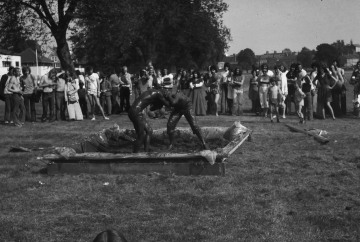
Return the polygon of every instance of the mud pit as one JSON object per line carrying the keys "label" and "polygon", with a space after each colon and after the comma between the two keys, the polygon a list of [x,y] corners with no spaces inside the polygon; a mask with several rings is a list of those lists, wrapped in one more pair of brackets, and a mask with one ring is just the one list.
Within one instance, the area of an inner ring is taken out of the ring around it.
{"label": "mud pit", "polygon": [[[103,130],[84,139],[83,141],[72,146],[75,149],[76,153],[95,152],[118,153],[132,153],[133,146],[133,142],[136,136],[134,130],[120,130],[115,124],[113,128]],[[169,152],[173,153],[189,153],[198,152],[202,150],[201,144],[198,138],[188,129],[177,129],[173,149]],[[202,132],[206,142],[211,150],[216,150],[217,148],[221,148],[227,145],[229,141],[222,137],[224,133],[224,128],[213,127],[215,128],[203,129]],[[169,140],[165,129],[161,129],[154,131],[150,144],[150,150],[157,153],[168,152]]]}

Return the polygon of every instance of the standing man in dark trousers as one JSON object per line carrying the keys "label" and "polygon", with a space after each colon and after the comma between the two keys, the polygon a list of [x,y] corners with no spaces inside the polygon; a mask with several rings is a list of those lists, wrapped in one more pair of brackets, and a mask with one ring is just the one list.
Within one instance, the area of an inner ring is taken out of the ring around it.
{"label": "standing man in dark trousers", "polygon": [[60,120],[64,121],[66,120],[65,113],[66,108],[65,97],[65,91],[64,93],[65,88],[65,84],[66,80],[69,76],[69,73],[67,72],[66,72],[59,74],[56,83],[57,83],[55,96],[56,104],[56,112],[55,116],[56,120]]}
{"label": "standing man in dark trousers", "polygon": [[[132,75],[128,73],[128,70],[126,66],[124,66],[122,70],[123,72],[121,76],[121,80],[120,97],[120,112],[124,111],[128,112],[128,111],[130,107],[130,98],[132,87],[131,76]],[[125,103],[126,101],[126,105]]]}
{"label": "standing man in dark trousers", "polygon": [[56,76],[57,72],[55,69],[51,69],[48,74],[41,77],[40,83],[39,87],[42,87],[43,89],[42,99],[43,109],[42,122],[45,122],[47,120],[47,116],[48,112],[48,110],[50,115],[49,118],[49,122],[54,122],[55,120],[54,110],[55,108],[55,96],[54,89],[56,85]]}
{"label": "standing man in dark trousers", "polygon": [[110,75],[111,91],[112,112],[112,114],[116,114],[120,113],[120,87],[121,83],[120,76],[120,71],[118,70],[116,71],[114,71],[114,73]]}
{"label": "standing man in dark trousers", "polygon": [[1,82],[0,80],[1,85],[1,89],[0,90],[4,90],[2,91],[4,92],[0,93],[1,99],[2,100],[5,102],[4,119],[4,123],[7,124],[13,123],[13,121],[11,119],[12,99],[12,92],[7,91],[7,87],[10,81],[10,77],[13,75],[14,67],[10,66],[7,74],[4,74],[1,78]]}
{"label": "standing man in dark trousers", "polygon": [[31,69],[27,66],[26,66],[22,68],[22,72],[23,74],[20,78],[21,84],[23,89],[24,105],[25,103],[26,113],[25,120],[31,122],[36,122],[36,107],[35,109],[36,98],[37,82],[35,76],[31,74]]}

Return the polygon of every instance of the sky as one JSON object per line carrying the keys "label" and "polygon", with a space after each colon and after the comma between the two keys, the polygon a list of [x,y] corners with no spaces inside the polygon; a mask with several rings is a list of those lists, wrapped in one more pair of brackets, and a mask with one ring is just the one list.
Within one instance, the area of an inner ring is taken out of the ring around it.
{"label": "sky", "polygon": [[344,40],[346,45],[352,40],[354,44],[360,44],[360,0],[222,0],[229,5],[228,10],[223,16],[224,25],[230,29],[232,37],[227,54],[232,54],[237,53],[246,48],[252,49],[256,55],[263,54],[267,51],[271,52],[275,51],[280,52],[287,47],[292,51],[299,51],[304,47],[311,49],[315,49],[319,44],[326,43],[330,44],[339,40]]}

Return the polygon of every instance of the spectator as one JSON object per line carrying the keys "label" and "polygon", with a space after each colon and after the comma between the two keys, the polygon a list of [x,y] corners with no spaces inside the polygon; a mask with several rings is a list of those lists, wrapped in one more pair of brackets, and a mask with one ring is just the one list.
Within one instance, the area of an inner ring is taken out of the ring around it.
{"label": "spectator", "polygon": [[206,114],[206,102],[205,98],[204,81],[201,77],[199,72],[194,70],[193,74],[193,78],[190,82],[190,89],[192,90],[191,94],[191,98],[194,112],[196,116],[205,116]]}
{"label": "spectator", "polygon": [[292,65],[291,63],[290,69],[286,75],[288,87],[288,93],[287,97],[285,101],[286,105],[286,114],[290,114],[291,112],[291,103],[293,102],[295,103],[294,95],[295,93],[295,86],[297,78],[296,68],[296,64],[294,62]]}
{"label": "spectator", "polygon": [[24,103],[26,111],[25,120],[31,122],[36,122],[36,110],[35,106],[36,100],[36,96],[37,84],[35,76],[31,74],[31,69],[27,66],[22,68],[22,73],[24,74],[20,77],[20,81],[23,88],[23,93]]}
{"label": "spectator", "polygon": [[131,74],[128,73],[128,70],[126,66],[125,65],[122,69],[121,81],[120,94],[120,112],[126,111],[127,113],[130,107],[130,97],[132,88],[131,83],[132,85],[131,78]]}
{"label": "spectator", "polygon": [[282,64],[281,63],[279,67],[276,66],[275,69],[275,77],[277,81],[277,85],[279,86],[281,93],[282,97],[279,104],[279,108],[280,106],[282,110],[282,116],[285,120],[286,116],[285,112],[286,110],[286,105],[285,101],[288,94],[288,84],[286,75],[287,73],[286,67]]}
{"label": "spectator", "polygon": [[122,84],[120,78],[120,70],[117,71],[111,75],[110,76],[110,81],[112,88],[112,97],[111,95],[112,103],[112,114],[119,114],[120,112],[120,85]]}
{"label": "spectator", "polygon": [[67,106],[68,113],[69,117],[69,121],[79,120],[83,120],[83,116],[80,105],[79,104],[79,99],[78,95],[79,85],[78,86],[79,81],[75,73],[71,73],[71,74],[66,73],[66,84],[64,88],[65,99]]}
{"label": "spectator", "polygon": [[80,105],[83,116],[86,119],[88,119],[88,107],[87,96],[85,87],[85,83],[82,83],[80,80],[79,83],[79,88],[78,92],[79,100],[79,105]]}
{"label": "spectator", "polygon": [[262,74],[259,76],[257,80],[259,84],[259,97],[260,103],[263,113],[264,116],[267,117],[268,109],[269,109],[268,94],[268,90],[270,82],[270,76],[266,73],[268,73],[268,66],[267,64],[263,64],[261,67]]}
{"label": "spectator", "polygon": [[161,84],[160,82],[160,84],[162,89],[172,90],[174,86],[174,83],[173,76],[170,72],[169,74],[168,71],[165,67],[162,72]]}
{"label": "spectator", "polygon": [[232,116],[237,115],[238,116],[243,114],[243,110],[242,106],[243,102],[243,87],[245,78],[240,69],[241,68],[236,68],[234,72],[233,81],[232,80],[231,86],[233,90],[233,101],[231,114],[234,115]]}
{"label": "spectator", "polygon": [[100,79],[104,80],[100,83],[100,93],[101,91],[100,98],[100,102],[102,107],[105,112],[106,109],[106,115],[109,116],[111,115],[112,111],[111,95],[113,94],[111,92],[112,88],[111,83],[109,79],[109,77],[103,77],[103,74],[101,74],[102,78]]}
{"label": "spectator", "polygon": [[341,88],[340,101],[341,111],[342,115],[346,115],[347,111],[346,93],[347,90],[345,85],[347,81],[345,76],[345,72],[344,69],[340,68],[337,60],[334,60],[332,64],[336,67],[339,76],[339,80],[341,77],[343,84],[342,82]]}
{"label": "spectator", "polygon": [[[334,63],[338,63],[335,61],[330,65],[331,76],[332,75],[338,80],[336,84],[332,90],[332,102],[331,104],[334,111],[335,116],[340,117],[343,113],[341,105],[342,105],[342,96],[343,92],[346,98],[346,91],[344,79],[342,72]],[[346,106],[345,108],[345,115],[346,113]]]}
{"label": "spectator", "polygon": [[335,81],[335,85],[337,80],[331,75],[329,70],[325,64],[321,64],[323,65],[319,66],[318,73],[316,77],[315,76],[315,81],[318,81],[318,101],[317,105],[321,106],[319,108],[321,111],[321,118],[324,119],[326,118],[325,113],[325,106],[327,106],[330,112],[333,119],[334,120],[336,119],[335,118],[333,110],[330,104],[332,100],[332,96],[331,89],[334,87],[330,84]]}
{"label": "spectator", "polygon": [[70,78],[68,74],[69,73],[65,71],[57,75],[56,84],[55,100],[56,106],[55,119],[64,121],[66,120],[65,113],[66,108],[65,97],[65,87],[66,83],[65,82],[67,78]]}
{"label": "spectator", "polygon": [[79,82],[79,87],[81,82],[82,83],[85,85],[85,79],[83,74],[78,70],[76,70],[75,73],[77,75]]}
{"label": "spectator", "polygon": [[182,93],[186,96],[190,97],[190,91],[191,93],[190,87],[190,83],[191,79],[190,79],[188,74],[186,70],[182,70],[181,75],[179,82],[179,88]]}
{"label": "spectator", "polygon": [[228,86],[227,77],[229,76],[230,70],[230,65],[229,63],[225,63],[224,66],[224,72],[222,72],[221,76],[222,76],[220,84],[220,91],[219,95],[220,101],[220,113],[225,115],[228,109]]}
{"label": "spectator", "polygon": [[91,118],[92,121],[96,120],[95,115],[95,107],[97,106],[99,109],[102,115],[105,120],[109,120],[109,118],[105,116],[104,112],[100,104],[99,98],[100,96],[100,85],[99,78],[98,74],[93,72],[93,68],[91,67],[87,67],[86,70],[86,74],[85,78],[86,88],[91,109],[92,119]]}
{"label": "spectator", "polygon": [[318,63],[312,63],[311,67],[312,69],[311,73],[310,74],[310,78],[312,85],[313,106],[313,112],[315,117],[317,117],[317,118],[322,116],[322,110],[319,109],[319,105],[317,104],[318,92],[318,85],[319,87],[318,80],[314,78],[317,76],[318,72]]}
{"label": "spectator", "polygon": [[[45,122],[48,118],[50,123],[55,121],[54,108],[55,110],[55,96],[54,89],[56,85],[56,81],[57,77],[56,76],[57,72],[55,69],[51,69],[48,74],[41,77],[39,87],[43,88],[42,100],[43,108],[43,112],[41,122]],[[49,111],[49,118],[47,117],[48,113]]]}
{"label": "spectator", "polygon": [[11,113],[12,119],[16,127],[22,127],[23,124],[24,126],[25,116],[25,108],[22,87],[21,89],[20,76],[20,68],[16,67],[14,70],[13,75],[10,79],[6,90],[12,93],[12,109]]}
{"label": "spectator", "polygon": [[252,76],[250,79],[249,87],[249,91],[248,96],[252,103],[252,107],[251,111],[257,114],[257,116],[260,112],[260,107],[261,109],[259,98],[259,90],[258,83],[257,79],[260,74],[260,70],[256,67],[254,65],[252,72]]}
{"label": "spectator", "polygon": [[221,74],[220,76],[217,72],[217,67],[213,65],[213,66],[210,67],[210,77],[208,82],[207,85],[209,87],[208,104],[208,113],[211,114],[215,114],[217,117],[218,115],[218,104],[220,97],[220,90]]}
{"label": "spectator", "polygon": [[270,85],[268,91],[269,100],[270,112],[270,121],[273,122],[273,116],[274,112],[275,112],[278,124],[280,122],[279,119],[279,110],[278,108],[282,98],[282,93],[280,88],[277,84],[277,79],[273,77],[274,78],[270,78]]}
{"label": "spectator", "polygon": [[1,86],[2,84],[1,90],[3,90],[4,94],[3,93],[5,103],[4,118],[4,123],[7,124],[13,123],[13,121],[11,118],[12,106],[12,92],[8,91],[7,89],[10,82],[11,77],[13,76],[14,68],[15,67],[10,66],[7,74],[4,74],[1,78]]}

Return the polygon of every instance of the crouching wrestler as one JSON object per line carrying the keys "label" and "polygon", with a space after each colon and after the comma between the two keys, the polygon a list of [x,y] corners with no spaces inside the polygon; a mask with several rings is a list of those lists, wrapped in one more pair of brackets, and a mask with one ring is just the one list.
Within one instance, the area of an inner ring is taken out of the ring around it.
{"label": "crouching wrestler", "polygon": [[169,103],[172,108],[172,111],[169,117],[167,125],[167,133],[169,137],[170,142],[169,149],[172,149],[173,147],[174,138],[176,125],[177,125],[182,116],[184,116],[189,124],[194,134],[198,137],[201,142],[204,149],[209,149],[202,136],[200,127],[197,124],[192,114],[192,103],[190,99],[182,93],[180,92],[174,94],[169,94],[164,97]]}
{"label": "crouching wrestler", "polygon": [[136,140],[134,143],[133,152],[135,153],[139,152],[141,145],[144,144],[144,148],[145,152],[149,152],[150,141],[153,130],[147,120],[146,108],[150,105],[150,110],[153,111],[164,105],[169,106],[169,102],[165,98],[167,90],[160,90],[150,89],[150,90],[143,92],[133,103],[128,111],[128,115],[134,126],[135,131],[137,136]]}

